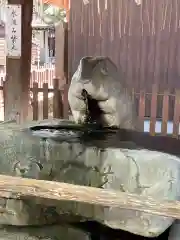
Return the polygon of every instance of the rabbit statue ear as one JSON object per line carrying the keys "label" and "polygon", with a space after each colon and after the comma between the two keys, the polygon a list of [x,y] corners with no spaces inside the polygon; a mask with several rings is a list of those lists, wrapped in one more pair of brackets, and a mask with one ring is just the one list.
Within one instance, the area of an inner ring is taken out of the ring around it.
{"label": "rabbit statue ear", "polygon": [[112,74],[116,74],[117,72],[117,68],[115,64],[113,63],[109,57],[105,57],[101,62],[100,65],[101,63],[101,71],[104,75],[108,75],[109,73]]}
{"label": "rabbit statue ear", "polygon": [[79,69],[80,78],[83,79],[90,79],[92,78],[92,74],[94,69],[99,62],[100,60],[99,58],[87,56],[88,57],[83,57],[80,61],[80,62],[78,70]]}

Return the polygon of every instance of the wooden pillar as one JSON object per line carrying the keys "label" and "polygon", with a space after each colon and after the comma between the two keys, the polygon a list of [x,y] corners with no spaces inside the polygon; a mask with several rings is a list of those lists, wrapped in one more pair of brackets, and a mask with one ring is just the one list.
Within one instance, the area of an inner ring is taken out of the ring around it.
{"label": "wooden pillar", "polygon": [[44,32],[44,42],[45,56],[45,64],[48,64],[49,62],[49,51],[48,42],[48,38],[49,34],[47,30],[44,30],[43,34]]}
{"label": "wooden pillar", "polygon": [[32,36],[32,29],[31,24],[32,18],[33,4],[33,0],[8,0],[8,4],[21,4],[22,8],[22,14],[21,18],[22,22],[21,37],[21,56],[19,59],[15,59],[7,57],[6,75],[6,79],[4,89],[4,93],[5,115],[5,120],[8,120],[18,116],[19,121],[21,122],[25,120],[28,114],[29,89],[30,81],[31,56]]}
{"label": "wooden pillar", "polygon": [[61,22],[59,22],[58,25],[55,26],[55,77],[58,79],[62,80],[64,77],[64,30],[63,23]]}
{"label": "wooden pillar", "polygon": [[[64,23],[64,74],[66,81],[67,84],[71,83],[70,82],[70,80],[69,75],[70,77],[69,68],[69,36],[68,36],[69,31],[68,27],[69,29],[69,23]],[[72,62],[72,59],[71,60]]]}

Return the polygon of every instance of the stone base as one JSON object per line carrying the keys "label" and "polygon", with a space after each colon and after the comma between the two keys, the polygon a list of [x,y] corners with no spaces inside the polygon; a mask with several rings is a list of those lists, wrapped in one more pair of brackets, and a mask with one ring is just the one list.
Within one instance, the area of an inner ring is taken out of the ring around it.
{"label": "stone base", "polygon": [[0,240],[72,240],[76,239],[81,240],[90,240],[89,235],[86,233],[78,229],[65,225],[56,225],[37,227],[23,227],[7,226],[5,227],[1,225],[0,230]]}

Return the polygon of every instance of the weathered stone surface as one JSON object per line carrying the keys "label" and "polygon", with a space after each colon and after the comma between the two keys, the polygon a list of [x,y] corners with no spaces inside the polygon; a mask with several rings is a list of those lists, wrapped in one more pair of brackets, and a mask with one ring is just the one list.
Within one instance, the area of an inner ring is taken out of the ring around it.
{"label": "weathered stone surface", "polygon": [[180,220],[176,220],[173,224],[171,228],[170,229],[168,240],[179,240],[180,238]]}
{"label": "weathered stone surface", "polygon": [[[81,59],[78,67],[72,78],[68,94],[68,98],[72,114],[76,123],[85,123],[87,116],[87,104],[82,95],[84,89],[93,102],[90,110],[96,114],[96,120],[104,125],[122,127],[120,128],[133,129],[139,127],[138,120],[134,105],[124,85],[125,81],[123,74],[118,72],[117,68],[113,62],[107,57],[92,57],[88,56]],[[95,103],[97,104],[101,111],[101,114],[97,115],[98,110]]]}
{"label": "weathered stone surface", "polygon": [[[54,143],[45,139],[50,136],[54,137],[55,134],[46,131],[42,131],[37,135],[41,135],[43,137],[32,136],[32,132],[27,127],[38,125],[33,122],[26,123],[23,127],[18,125],[14,122],[0,123],[0,130],[1,135],[0,144],[0,173],[8,175],[39,179],[50,180],[55,179],[52,170],[54,165],[52,158],[57,162],[61,149],[57,154],[53,155],[58,147],[58,143],[54,142],[55,146],[54,150],[50,144]],[[0,199],[0,224],[25,225],[39,225],[55,223],[60,219],[56,209],[48,207],[37,205],[36,202],[26,200]],[[38,124],[46,123],[48,125],[55,124],[55,125],[60,123],[68,125],[67,121],[57,120],[44,120]],[[68,133],[59,135],[60,145],[64,143],[66,148],[65,140],[72,139],[72,134]],[[74,217],[65,210],[60,212],[65,215],[66,219],[69,216],[70,221],[79,221],[80,218]],[[60,160],[63,159],[64,155],[61,156]],[[62,162],[58,165],[61,166]]]}
{"label": "weathered stone surface", "polygon": [[6,226],[1,226],[0,229],[0,240],[72,240],[76,239],[81,240],[90,240],[89,235],[86,233],[80,230],[67,225],[50,225],[52,226],[44,225],[46,226],[36,227],[26,227]]}
{"label": "weathered stone surface", "polygon": [[[174,156],[154,151],[150,151],[146,149],[128,149],[124,143],[122,148],[117,149],[111,148],[104,149],[85,145],[82,136],[82,131],[77,130],[79,126],[66,121],[57,120],[45,120],[39,123],[33,121],[22,126],[12,123],[0,124],[0,174],[26,177],[71,183],[88,186],[99,187],[107,189],[113,189],[141,195],[149,195],[159,199],[165,198],[172,200],[179,199],[180,163],[180,159]],[[93,219],[113,228],[122,229],[137,234],[150,237],[156,236],[160,234],[173,223],[173,219],[154,216],[141,212],[103,207],[80,203],[75,203],[62,201],[54,208],[48,208],[37,205],[37,202],[32,200],[22,201],[7,200],[7,203],[1,202],[1,208],[3,213],[0,219],[0,224],[27,225],[35,225],[50,224],[54,220],[58,219],[58,214],[62,215],[66,214],[68,222],[72,220],[72,216],[81,217],[73,219],[79,221],[85,219]],[[65,127],[59,130],[47,130],[49,126],[58,126],[58,124]],[[43,124],[47,125],[46,130],[39,129]],[[32,130],[32,126],[37,130]]]}
{"label": "weathered stone surface", "polygon": [[26,201],[10,199],[2,199],[1,197],[0,202],[0,224],[6,224],[19,226],[17,225],[41,225],[45,224],[56,223],[59,219],[59,217],[57,213],[55,208],[51,207],[48,208],[44,206],[38,205],[31,201]]}

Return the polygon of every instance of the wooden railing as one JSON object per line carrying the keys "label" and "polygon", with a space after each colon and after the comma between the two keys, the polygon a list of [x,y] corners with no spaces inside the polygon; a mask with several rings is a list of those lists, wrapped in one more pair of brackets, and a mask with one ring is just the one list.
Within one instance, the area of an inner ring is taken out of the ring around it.
{"label": "wooden railing", "polygon": [[64,85],[65,86],[61,86],[59,79],[53,79],[53,88],[48,88],[48,83],[43,83],[43,86],[41,87],[38,86],[38,83],[34,82],[32,88],[30,89],[32,94],[31,102],[32,106],[33,116],[33,120],[38,120],[39,118],[39,110],[41,111],[42,109],[42,117],[43,119],[47,119],[50,115],[54,117],[55,118],[65,118],[67,119],[69,115],[69,108],[67,95],[68,91],[68,86]]}
{"label": "wooden railing", "polygon": [[[180,134],[180,89],[176,89],[175,93],[170,93],[167,89],[163,92],[158,92],[158,87],[155,85],[152,86],[152,91],[148,92],[142,89],[139,93],[134,91],[133,90],[129,91],[135,104],[136,110],[139,117],[139,121],[141,122],[141,130],[146,132],[150,132],[151,135],[161,134],[162,135],[170,135],[173,137],[177,138]],[[58,79],[52,79],[50,84],[47,80],[43,84],[37,81],[32,83],[30,90],[30,100],[32,116],[30,117],[34,120],[43,119],[50,117],[61,118],[69,118],[70,112],[68,101],[68,85],[63,85],[63,82]],[[3,98],[2,91],[0,91],[1,100],[0,102],[3,102]],[[159,108],[159,98],[161,98],[161,105]],[[3,86],[0,86],[0,90],[3,90]],[[169,113],[169,112],[171,112],[171,118]]]}
{"label": "wooden railing", "polygon": [[[153,85],[151,93],[144,91],[146,90],[141,90],[140,93],[137,93],[132,90],[131,92],[132,100],[135,102],[136,108],[142,128],[141,130],[150,132],[151,135],[161,134],[162,135],[171,135],[176,138],[178,138],[180,131],[179,120],[180,122],[180,90],[176,90],[175,94],[171,94],[167,90],[160,94],[156,85]],[[49,115],[49,111],[53,112],[53,117],[59,117],[68,118],[70,113],[68,101],[67,97],[68,89],[68,85],[61,86],[61,81],[58,81],[58,79],[53,79],[53,89],[48,88],[48,83],[43,84],[42,88],[38,86],[38,83],[34,83],[32,90],[33,106],[33,118],[34,120],[38,119],[38,106],[38,100],[37,96],[39,93],[43,93],[42,101],[43,108],[43,118],[47,118]],[[158,100],[159,95],[162,99],[162,111],[161,118],[158,118],[157,114]],[[169,120],[169,113],[170,107],[173,114],[173,119]],[[150,98],[150,106],[147,106],[147,97]],[[147,107],[149,108],[147,112],[151,113],[147,116],[146,111]],[[48,97],[48,96],[51,92],[54,96]],[[173,104],[169,102],[173,97]],[[51,107],[54,110],[50,110]]]}
{"label": "wooden railing", "polygon": [[[180,89],[177,89],[174,94],[171,93],[167,90],[161,93],[158,92],[158,88],[156,84],[152,86],[152,91],[149,93],[144,90],[141,90],[140,93],[133,93],[132,91],[132,98],[137,97],[138,99],[138,113],[140,121],[144,123],[144,121],[149,120],[150,122],[150,127],[149,131],[151,135],[155,135],[156,133],[156,123],[158,119],[157,115],[158,101],[158,97],[161,96],[162,98],[162,106],[161,119],[159,119],[161,122],[161,131],[160,133],[165,136],[168,132],[168,128],[171,123],[173,125],[172,130],[173,131],[169,133],[174,137],[178,137],[180,133],[180,129],[179,125],[180,119]],[[146,104],[146,96],[148,96],[151,98],[150,111],[150,116],[147,117],[145,112]],[[169,110],[174,113],[172,114],[173,118],[170,122],[169,120]],[[170,98],[173,99],[173,104],[170,105]],[[142,127],[143,129],[143,125],[142,123]]]}
{"label": "wooden railing", "polygon": [[[42,88],[43,83],[48,83],[49,88],[53,88],[53,79],[55,76],[55,67],[52,65],[47,65],[38,67],[33,65],[31,67],[31,75],[30,84],[31,88],[33,87],[33,83],[36,82],[38,82],[39,86],[41,86]],[[3,81],[5,81],[6,73],[5,68],[4,70],[0,70],[0,86],[4,85],[3,84]]]}

